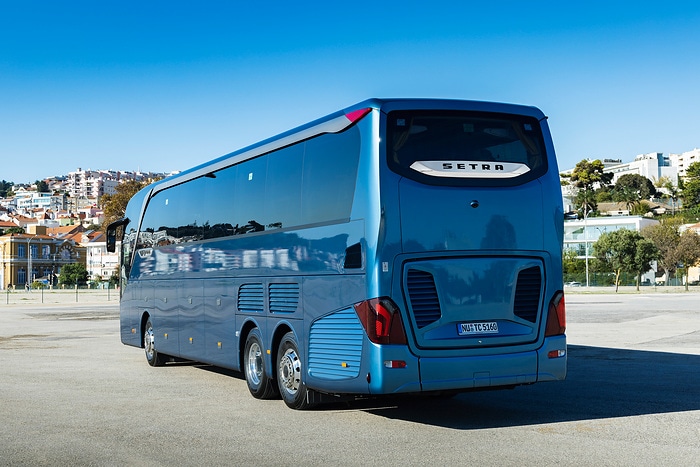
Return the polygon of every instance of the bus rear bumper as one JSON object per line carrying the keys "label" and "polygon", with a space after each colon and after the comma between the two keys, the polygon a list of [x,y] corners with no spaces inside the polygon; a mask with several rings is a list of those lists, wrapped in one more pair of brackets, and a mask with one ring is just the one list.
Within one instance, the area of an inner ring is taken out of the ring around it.
{"label": "bus rear bumper", "polygon": [[465,390],[480,388],[510,386],[533,383],[537,381],[537,353],[533,351],[521,353],[483,356],[436,358],[420,358],[421,391]]}
{"label": "bus rear bumper", "polygon": [[[566,336],[556,336],[545,339],[542,347],[538,350],[497,355],[458,357],[419,357],[420,392],[432,391],[463,390],[486,388],[508,387],[538,382],[563,380],[567,374]],[[411,387],[406,385],[398,390],[402,393]]]}

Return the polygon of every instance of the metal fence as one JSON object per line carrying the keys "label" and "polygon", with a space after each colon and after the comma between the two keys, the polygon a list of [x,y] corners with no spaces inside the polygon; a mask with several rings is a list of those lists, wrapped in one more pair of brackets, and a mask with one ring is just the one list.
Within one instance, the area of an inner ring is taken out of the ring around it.
{"label": "metal fence", "polygon": [[78,287],[66,288],[61,288],[57,287],[52,289],[48,288],[30,289],[8,289],[1,291],[2,295],[2,300],[0,303],[8,305],[15,304],[59,304],[82,303],[107,303],[118,304],[119,300],[119,290],[112,288],[82,288]]}

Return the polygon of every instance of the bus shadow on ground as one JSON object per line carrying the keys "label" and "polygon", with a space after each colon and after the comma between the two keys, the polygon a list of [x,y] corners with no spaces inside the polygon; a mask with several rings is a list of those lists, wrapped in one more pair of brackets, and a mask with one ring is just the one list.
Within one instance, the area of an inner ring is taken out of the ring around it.
{"label": "bus shadow on ground", "polygon": [[360,403],[354,408],[383,417],[462,430],[532,425],[700,410],[700,355],[679,354],[569,345],[568,375],[565,381],[544,383],[507,390],[463,393],[450,399],[433,399],[425,397],[393,398],[389,400],[374,400],[375,404]]}

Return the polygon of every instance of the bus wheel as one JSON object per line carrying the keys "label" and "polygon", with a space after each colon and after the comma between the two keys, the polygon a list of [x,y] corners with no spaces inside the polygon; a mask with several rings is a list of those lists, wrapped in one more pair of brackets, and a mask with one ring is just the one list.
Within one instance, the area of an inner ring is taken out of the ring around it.
{"label": "bus wheel", "polygon": [[165,361],[165,357],[156,350],[155,345],[155,337],[152,323],[149,317],[144,330],[143,340],[146,358],[149,364],[150,365],[155,367],[164,365]]}
{"label": "bus wheel", "polygon": [[264,364],[264,355],[262,343],[262,337],[258,328],[254,328],[248,335],[245,346],[243,363],[245,376],[248,388],[253,397],[260,399],[269,399],[277,395],[277,389],[273,381],[266,374]]}
{"label": "bus wheel", "polygon": [[277,355],[277,380],[280,393],[282,398],[287,406],[293,409],[301,410],[309,408],[313,405],[309,402],[307,395],[308,391],[302,380],[303,370],[303,366],[297,344],[293,332],[289,332],[282,337]]}

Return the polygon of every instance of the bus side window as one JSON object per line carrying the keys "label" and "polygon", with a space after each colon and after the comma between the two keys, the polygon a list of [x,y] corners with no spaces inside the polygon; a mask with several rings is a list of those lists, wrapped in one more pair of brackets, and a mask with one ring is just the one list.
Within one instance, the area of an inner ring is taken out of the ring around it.
{"label": "bus side window", "polygon": [[267,173],[267,181],[265,189],[265,203],[267,219],[266,228],[282,228],[295,227],[302,224],[301,203],[302,172],[304,149],[304,144],[301,143],[270,154]]}
{"label": "bus side window", "polygon": [[304,224],[323,222],[346,219],[350,217],[359,162],[360,146],[360,133],[356,126],[341,133],[324,135],[307,141],[304,159],[302,181],[302,215]]}

